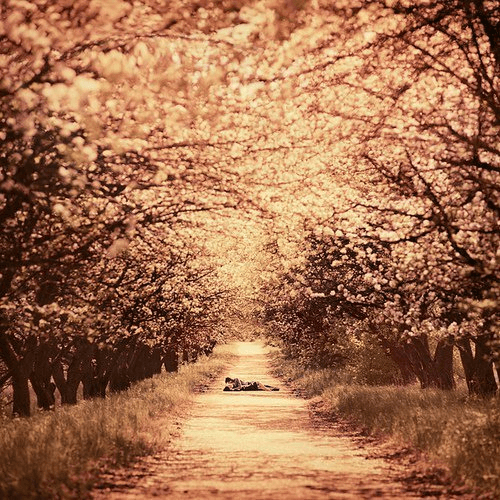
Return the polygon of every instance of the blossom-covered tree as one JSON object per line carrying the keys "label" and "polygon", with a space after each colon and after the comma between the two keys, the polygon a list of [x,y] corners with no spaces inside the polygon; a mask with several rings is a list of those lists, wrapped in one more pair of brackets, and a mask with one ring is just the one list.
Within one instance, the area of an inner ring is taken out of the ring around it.
{"label": "blossom-covered tree", "polygon": [[[203,125],[211,113],[209,89],[223,78],[219,53],[211,49],[220,43],[205,36],[206,29],[222,29],[233,24],[235,16],[231,2],[214,3],[212,13],[194,3],[179,2],[167,8],[148,1],[131,4],[127,2],[22,2],[14,0],[5,3],[0,40],[3,74],[0,93],[0,134],[2,139],[0,185],[0,297],[1,303],[0,356],[10,372],[14,393],[14,414],[29,415],[29,378],[43,408],[53,404],[52,375],[64,402],[74,402],[78,382],[83,381],[85,395],[103,394],[120,349],[131,343],[152,349],[174,337],[181,343],[207,325],[208,309],[218,302],[220,293],[205,284],[203,278],[210,267],[186,248],[193,214],[231,205],[231,180],[221,181],[213,155],[232,144],[216,136],[212,142]],[[212,342],[206,335],[187,343],[199,349]],[[162,331],[161,321],[171,324]],[[185,226],[187,233],[172,228]]]}
{"label": "blossom-covered tree", "polygon": [[[228,289],[237,289],[238,273],[216,272],[228,268],[228,255],[215,256],[226,236],[235,240],[235,251],[249,258],[242,236],[253,237],[272,224],[280,239],[300,241],[301,262],[292,253],[272,271],[285,279],[276,308],[301,330],[301,351],[325,365],[329,357],[346,360],[360,336],[384,345],[407,379],[416,374],[423,385],[452,386],[450,351],[458,346],[471,392],[489,394],[497,389],[491,364],[498,351],[498,340],[499,12],[495,2],[483,0],[445,2],[382,0],[337,1],[213,0],[205,5],[189,0],[162,3],[155,0],[71,2],[7,0],[0,26],[0,139],[0,357],[8,370],[0,380],[13,379],[15,414],[29,414],[29,379],[42,408],[52,407],[55,383],[64,402],[75,402],[76,387],[82,382],[87,397],[122,388],[162,366],[173,371],[179,361],[211,349],[221,330],[217,318]],[[315,230],[300,234],[304,217]]]}
{"label": "blossom-covered tree", "polygon": [[[385,333],[397,326],[396,334],[419,351],[418,359],[403,361],[425,376],[421,369],[442,363],[441,350],[449,363],[452,343],[459,348],[470,391],[489,395],[497,390],[493,361],[497,355],[498,317],[499,170],[498,123],[498,36],[499,12],[495,2],[438,2],[360,1],[355,4],[344,2],[321,2],[319,8],[337,29],[322,37],[308,56],[291,65],[295,71],[278,77],[297,81],[304,96],[294,95],[302,115],[317,127],[311,137],[320,145],[335,147],[336,158],[322,154],[336,183],[346,186],[340,197],[331,200],[331,209],[335,216],[318,224],[343,236],[324,240],[324,251],[307,247],[317,267],[312,277],[305,268],[298,273],[306,280],[316,279],[316,292],[325,293],[317,279],[329,284],[333,271],[320,260],[343,252],[344,263],[334,280],[343,287],[340,299],[331,298],[336,287],[326,290],[327,297],[313,297],[315,301],[336,302],[344,313],[356,305],[356,314],[378,317],[373,311],[380,310],[389,328],[381,321],[375,322],[374,336],[389,341]],[[371,270],[366,248],[385,248],[386,257]],[[450,369],[446,369],[438,386],[451,386]],[[432,357],[424,334],[441,348]]]}

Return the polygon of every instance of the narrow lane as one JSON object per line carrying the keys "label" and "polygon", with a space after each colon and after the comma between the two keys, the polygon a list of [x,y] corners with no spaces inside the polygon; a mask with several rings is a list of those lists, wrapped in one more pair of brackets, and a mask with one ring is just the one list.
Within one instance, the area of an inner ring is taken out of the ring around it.
{"label": "narrow lane", "polygon": [[[261,343],[240,343],[232,345],[237,357],[235,363],[221,379],[197,398],[183,427],[182,435],[174,449],[152,458],[141,464],[139,476],[132,488],[119,487],[97,492],[95,498],[118,499],[160,498],[179,499],[291,500],[338,499],[407,499],[418,498],[405,491],[402,485],[391,478],[392,474],[386,461],[370,458],[347,437],[340,435],[334,426],[322,425],[319,429],[312,421],[305,400],[296,397],[271,374],[266,349]],[[267,384],[280,386],[280,392],[222,392],[225,375],[238,377],[244,380],[258,380]]]}

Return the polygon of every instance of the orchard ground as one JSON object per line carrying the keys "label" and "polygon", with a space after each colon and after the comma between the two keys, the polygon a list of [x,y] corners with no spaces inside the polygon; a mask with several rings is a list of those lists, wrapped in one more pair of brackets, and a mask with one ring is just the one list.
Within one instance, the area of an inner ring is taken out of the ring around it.
{"label": "orchard ground", "polygon": [[107,397],[84,400],[75,405],[64,405],[51,412],[39,412],[29,418],[12,418],[0,414],[0,499],[45,499],[88,498],[88,492],[102,470],[128,464],[139,456],[150,455],[165,448],[174,435],[178,434],[180,420],[198,387],[219,374],[226,365],[231,355],[221,348],[208,358],[203,356],[195,363],[183,364],[176,373],[163,373],[139,382],[128,390],[112,394]]}
{"label": "orchard ground", "polygon": [[[431,466],[418,461],[415,454],[389,444],[367,439],[345,426],[325,416],[318,400],[305,400],[294,389],[273,376],[269,348],[258,342],[238,342],[229,345],[234,357],[223,373],[199,394],[182,424],[179,437],[165,450],[135,463],[133,467],[112,472],[102,477],[101,483],[93,493],[94,499],[141,499],[145,498],[224,499],[343,499],[376,498],[389,499],[434,497],[439,498],[476,498],[443,483],[438,474],[430,474]],[[279,392],[253,392],[231,393],[223,392],[223,378],[227,375],[238,376],[245,380],[256,380],[282,388]],[[156,426],[161,427],[163,417],[159,417]]]}

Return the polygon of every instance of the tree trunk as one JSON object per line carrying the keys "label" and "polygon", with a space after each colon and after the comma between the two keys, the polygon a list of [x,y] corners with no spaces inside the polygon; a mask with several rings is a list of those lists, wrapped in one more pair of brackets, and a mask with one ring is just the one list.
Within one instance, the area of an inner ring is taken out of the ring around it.
{"label": "tree trunk", "polygon": [[204,352],[205,355],[208,356],[212,353],[216,343],[215,341],[211,340],[205,347],[203,352]]}
{"label": "tree trunk", "polygon": [[464,372],[469,393],[470,394],[474,393],[473,389],[474,367],[474,357],[469,339],[465,338],[460,338],[456,340],[456,344],[458,348]]}
{"label": "tree trunk", "polygon": [[129,370],[128,355],[129,357],[128,347],[119,354],[111,370],[109,383],[109,387],[112,392],[117,392],[121,391],[126,390],[131,387],[131,382],[129,374]]}
{"label": "tree trunk", "polygon": [[410,341],[406,344],[405,349],[409,359],[411,368],[417,377],[420,383],[422,388],[429,388],[433,387],[451,391],[455,386],[453,371],[453,342],[448,338],[440,340],[436,347],[434,357],[432,357],[426,335],[420,337],[412,337]]}
{"label": "tree trunk", "polygon": [[450,338],[440,339],[436,347],[433,364],[434,364],[436,377],[436,384],[438,388],[445,390],[451,390],[456,387],[453,370],[453,340]]}
{"label": "tree trunk", "polygon": [[83,387],[83,399],[92,399],[98,395],[98,390],[96,378],[96,366],[97,362],[95,358],[95,346],[86,340],[82,346],[81,367],[81,379]]}
{"label": "tree trunk", "polygon": [[108,348],[99,348],[99,345],[87,343],[87,347],[82,358],[82,372],[83,394],[84,399],[91,399],[97,397],[104,398],[106,395],[106,389],[108,384],[111,371],[111,362],[112,356]]}
{"label": "tree trunk", "polygon": [[23,358],[19,359],[6,334],[0,331],[0,356],[7,366],[12,376],[13,400],[13,414],[21,417],[30,416],[31,410],[30,405],[30,394],[28,382],[31,373],[33,369],[34,356],[32,350],[29,350]]}
{"label": "tree trunk", "polygon": [[476,394],[483,396],[491,396],[495,394],[497,390],[497,386],[493,372],[493,364],[491,358],[491,349],[487,344],[490,339],[489,336],[484,336],[473,339],[475,346],[475,354],[474,358],[475,368],[473,380],[473,387]]}
{"label": "tree trunk", "polygon": [[475,345],[475,353],[473,354],[469,338],[462,338],[457,340],[457,345],[459,346],[459,350],[470,395],[490,396],[494,395],[498,388],[493,371],[493,363],[491,359],[491,350],[488,344],[490,337],[489,335],[477,337],[472,339]]}
{"label": "tree trunk", "polygon": [[52,374],[56,387],[60,394],[62,404],[76,404],[76,392],[75,393],[75,399],[73,402],[69,395],[68,385],[65,377],[62,363],[59,359],[52,364]]}
{"label": "tree trunk", "polygon": [[162,352],[160,348],[156,347],[152,349],[150,361],[151,371],[151,375],[159,374],[161,373],[162,359]]}
{"label": "tree trunk", "polygon": [[13,402],[13,416],[29,417],[31,413],[31,405],[29,387],[28,382],[29,378],[24,369],[17,369],[12,372]]}
{"label": "tree trunk", "polygon": [[94,350],[95,354],[96,364],[95,376],[97,389],[97,396],[102,398],[106,397],[106,391],[111,373],[112,368],[118,356],[118,353],[113,353],[109,347],[105,346],[102,348],[96,345]]}
{"label": "tree trunk", "polygon": [[412,383],[416,380],[416,375],[411,369],[410,361],[403,347],[402,347],[395,342],[388,339],[382,336],[378,336],[380,345],[385,351],[398,368],[401,376],[401,384],[406,385]]}
{"label": "tree trunk", "polygon": [[427,338],[413,337],[404,345],[404,350],[410,362],[410,367],[419,381],[422,388],[427,388],[435,386],[435,376],[433,362],[428,343]]}
{"label": "tree trunk", "polygon": [[88,362],[90,344],[86,340],[80,339],[77,344],[71,360],[69,363],[65,376],[63,362],[59,359],[52,363],[52,374],[57,388],[60,393],[62,404],[76,404],[77,400],[78,386],[83,383],[84,367]]}
{"label": "tree trunk", "polygon": [[45,410],[53,410],[55,405],[55,398],[54,394],[55,384],[50,382],[47,384],[45,380],[41,379],[34,373],[32,373],[29,380],[34,391],[36,395],[38,408]]}
{"label": "tree trunk", "polygon": [[178,362],[178,354],[175,348],[169,345],[166,350],[163,359],[164,366],[166,371],[170,373],[178,370],[179,363]]}
{"label": "tree trunk", "polygon": [[69,364],[67,372],[67,376],[66,395],[68,404],[77,404],[77,398],[78,388],[82,380],[82,360],[81,358],[83,354],[79,349],[75,355],[75,356],[71,363]]}
{"label": "tree trunk", "polygon": [[54,409],[55,401],[54,392],[56,387],[53,382],[51,382],[52,373],[51,356],[53,354],[53,350],[45,343],[41,343],[36,350],[34,362],[33,371],[30,376],[30,381],[37,398],[37,406],[45,410]]}
{"label": "tree trunk", "polygon": [[131,380],[135,382],[136,381],[144,380],[147,376],[147,369],[149,349],[145,345],[139,344],[135,348],[130,366],[130,370]]}

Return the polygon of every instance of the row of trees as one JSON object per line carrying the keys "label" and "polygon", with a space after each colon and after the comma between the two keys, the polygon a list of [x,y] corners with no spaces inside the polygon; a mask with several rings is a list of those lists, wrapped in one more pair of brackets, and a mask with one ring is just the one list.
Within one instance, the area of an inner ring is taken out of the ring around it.
{"label": "row of trees", "polygon": [[[221,310],[227,287],[218,280],[216,266],[206,251],[199,214],[215,214],[238,202],[238,189],[217,170],[216,156],[232,145],[216,139],[212,145],[202,120],[210,117],[209,89],[219,80],[212,73],[217,57],[203,33],[208,13],[195,2],[178,2],[167,7],[152,1],[74,2],[9,0],[4,4],[0,27],[0,140],[0,378],[0,386],[12,385],[14,414],[25,416],[30,414],[30,385],[36,394],[38,405],[46,410],[54,405],[56,388],[63,403],[75,403],[80,383],[85,397],[104,396],[107,389],[119,390],[162,369],[176,371],[179,362],[195,359],[200,353],[209,353],[222,337]],[[230,27],[235,19],[231,7],[220,1],[209,20],[212,28]]]}
{"label": "row of trees", "polygon": [[[360,350],[374,354],[373,347],[381,348],[399,370],[398,380],[404,384],[418,380],[422,387],[455,388],[453,349],[457,348],[463,365],[463,369],[470,392],[477,394],[492,394],[496,392],[498,381],[494,364],[497,353],[494,334],[488,330],[484,314],[463,305],[478,292],[469,281],[464,289],[462,279],[453,290],[449,286],[427,290],[429,277],[427,273],[411,274],[411,281],[404,273],[409,260],[408,254],[402,259],[393,245],[370,238],[363,241],[355,240],[327,227],[309,232],[301,246],[300,256],[292,267],[287,262],[290,256],[282,256],[274,243],[273,280],[264,286],[267,299],[261,314],[275,336],[280,339],[289,355],[300,359],[308,366],[341,368],[356,362]],[[358,378],[365,381],[375,378],[368,372]],[[489,309],[485,316],[490,320]]]}
{"label": "row of trees", "polygon": [[500,10],[496,2],[481,1],[423,2],[383,1],[360,1],[346,7],[340,2],[331,2],[329,12],[342,17],[341,29],[321,45],[316,58],[335,53],[335,57],[322,64],[320,72],[312,68],[303,86],[319,98],[305,112],[340,120],[341,130],[331,134],[330,144],[340,141],[348,149],[348,156],[331,162],[336,183],[343,182],[345,189],[331,204],[331,215],[320,221],[308,222],[296,248],[298,260],[290,266],[290,256],[274,245],[273,278],[267,285],[266,296],[275,296],[265,307],[265,317],[294,354],[317,366],[349,359],[349,351],[360,342],[379,344],[399,367],[403,382],[417,378],[423,387],[453,388],[453,349],[458,348],[470,393],[493,394],[500,386],[494,362],[498,361],[500,198],[500,112]]}
{"label": "row of trees", "polygon": [[175,354],[210,349],[220,333],[217,324],[226,285],[222,285],[206,248],[221,252],[222,215],[232,211],[232,227],[241,228],[256,214],[283,219],[278,240],[286,239],[285,229],[297,230],[297,220],[307,214],[309,220],[297,259],[284,251],[282,262],[274,261],[267,311],[283,338],[315,357],[329,345],[326,361],[340,344],[345,359],[357,334],[382,344],[402,369],[402,378],[420,377],[422,385],[453,386],[450,364],[452,345],[459,348],[472,392],[491,393],[496,386],[491,362],[497,352],[498,317],[499,113],[499,10],[495,2],[483,0],[419,1],[380,0],[292,2],[269,0],[215,0],[204,6],[189,0],[170,1],[168,6],[154,0],[72,2],[7,0],[0,30],[0,140],[0,357],[7,370],[1,380],[14,383],[14,412],[28,414],[28,379],[39,396],[42,407],[50,406],[55,383],[64,401],[74,401],[74,385],[85,379],[85,395],[102,394],[107,387],[119,388],[163,364],[171,368]]}

